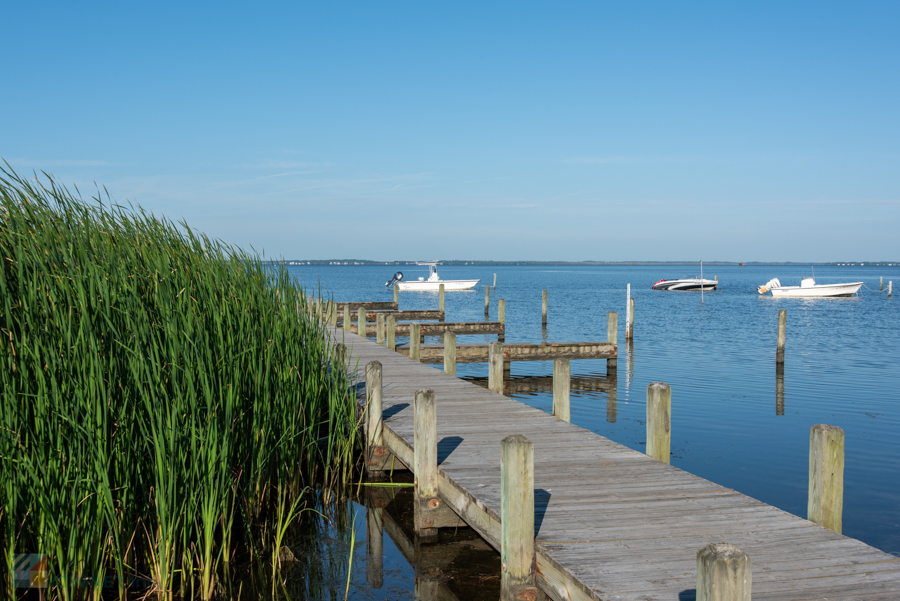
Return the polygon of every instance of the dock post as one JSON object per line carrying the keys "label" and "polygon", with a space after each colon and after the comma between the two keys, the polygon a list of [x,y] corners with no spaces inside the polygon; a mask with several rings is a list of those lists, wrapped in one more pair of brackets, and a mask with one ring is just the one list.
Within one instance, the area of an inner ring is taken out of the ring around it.
{"label": "dock post", "polygon": [[495,272],[493,275],[493,289],[496,290],[496,286],[497,276]]}
{"label": "dock post", "polygon": [[883,281],[883,276],[880,276],[880,291],[882,291],[884,290]]}
{"label": "dock post", "polygon": [[452,376],[456,376],[456,334],[452,332],[445,332],[444,337],[444,372]]}
{"label": "dock post", "polygon": [[357,313],[357,333],[360,337],[365,338],[367,337],[367,314],[365,308],[359,306]]}
{"label": "dock post", "polygon": [[349,304],[344,304],[343,309],[343,330],[346,332],[351,332],[352,325],[351,318],[351,313]]}
{"label": "dock post", "polygon": [[485,295],[484,314],[486,318],[489,316],[490,288],[490,286],[485,286]]}
{"label": "dock post", "polygon": [[500,323],[505,325],[505,299],[498,299],[498,320]]}
{"label": "dock post", "polygon": [[489,344],[489,390],[503,395],[503,381],[504,359],[501,342],[494,341]]}
{"label": "dock post", "polygon": [[820,424],[812,426],[810,433],[808,510],[808,520],[815,522],[840,534],[842,530],[844,452],[845,433],[840,427]]}
{"label": "dock post", "polygon": [[409,357],[416,361],[420,361],[421,332],[420,323],[410,323],[410,329],[409,340],[410,352]]}
{"label": "dock post", "polygon": [[534,501],[534,445],[523,435],[510,435],[501,442],[501,601],[514,601],[538,598],[535,586]]}
{"label": "dock post", "polygon": [[548,304],[548,291],[543,289],[542,294],[542,325],[546,326],[547,322]]}
{"label": "dock post", "polygon": [[567,359],[555,359],[553,365],[553,415],[564,421],[570,422],[570,361]]}
{"label": "dock post", "polygon": [[395,329],[396,321],[395,316],[389,315],[387,318],[387,338],[386,345],[389,350],[396,351],[396,344]]}
{"label": "dock post", "polygon": [[727,543],[711,543],[697,552],[697,570],[696,601],[751,601],[752,577],[752,559],[735,546]]}
{"label": "dock post", "polygon": [[438,495],[436,404],[434,391],[429,389],[421,389],[416,391],[414,399],[414,472],[415,476],[414,497],[414,529],[416,536],[422,539],[436,539],[439,531],[435,526],[435,514],[441,503]]}
{"label": "dock post", "polygon": [[784,355],[786,335],[786,310],[782,309],[778,313],[777,349],[776,352],[776,363],[784,363]]}
{"label": "dock post", "polygon": [[317,318],[322,319],[323,315],[322,304],[322,300],[320,296],[315,299],[315,314]]}
{"label": "dock post", "polygon": [[366,507],[366,568],[367,582],[372,588],[379,589],[383,586],[383,508]]}
{"label": "dock post", "polygon": [[399,290],[399,287],[396,283],[393,288],[393,301],[397,306],[398,304]]}
{"label": "dock post", "polygon": [[366,467],[369,474],[382,471],[374,469],[374,466],[381,464],[380,458],[384,455],[383,443],[382,386],[382,364],[377,361],[372,361],[366,365],[366,395],[367,399],[366,420]]}
{"label": "dock post", "polygon": [[655,382],[648,385],[647,394],[646,419],[646,455],[665,463],[670,463],[671,414],[671,389],[667,384],[660,382]]}
{"label": "dock post", "polygon": [[314,314],[314,296],[312,295],[307,295],[307,304],[306,308],[307,310],[306,312],[310,314]]}
{"label": "dock post", "polygon": [[[613,345],[617,345],[618,315],[615,311],[608,312],[607,337],[607,341]],[[617,359],[607,359],[607,369],[613,368],[614,370],[617,366]]]}
{"label": "dock post", "polygon": [[625,334],[626,341],[629,340],[628,334],[631,318],[631,306],[630,302],[631,298],[631,287],[629,282],[626,288],[626,305]]}
{"label": "dock post", "polygon": [[385,315],[382,313],[378,313],[376,316],[376,344],[385,344]]}
{"label": "dock post", "polygon": [[328,308],[329,320],[332,326],[336,328],[337,326],[337,321],[338,317],[337,310],[337,304],[333,301],[328,301]]}
{"label": "dock post", "polygon": [[440,283],[439,288],[439,311],[444,314],[445,308],[445,285]]}
{"label": "dock post", "polygon": [[888,290],[888,296],[889,298],[892,297],[892,281],[889,281]]}
{"label": "dock post", "polygon": [[633,332],[635,317],[635,300],[632,296],[629,300],[629,317],[628,324],[626,332],[626,340],[633,340]]}
{"label": "dock post", "polygon": [[348,369],[347,362],[349,357],[348,348],[343,344],[335,344],[332,369],[338,369],[338,378],[343,377],[343,375],[347,373]]}

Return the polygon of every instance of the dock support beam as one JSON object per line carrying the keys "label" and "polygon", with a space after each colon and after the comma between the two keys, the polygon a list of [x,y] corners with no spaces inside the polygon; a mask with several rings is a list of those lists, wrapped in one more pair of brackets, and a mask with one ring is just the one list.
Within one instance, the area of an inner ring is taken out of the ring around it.
{"label": "dock support beam", "polygon": [[490,292],[490,287],[485,285],[485,297],[484,310],[484,314],[486,318],[489,316]]}
{"label": "dock support beam", "polygon": [[505,299],[498,299],[498,320],[500,323],[505,325]]}
{"label": "dock support beam", "polygon": [[543,289],[542,294],[542,325],[546,326],[547,322],[548,304],[548,291]]}
{"label": "dock support beam", "polygon": [[539,598],[535,585],[534,502],[534,445],[523,435],[511,435],[502,440],[501,447],[501,601],[517,601]]}
{"label": "dock support beam", "polygon": [[456,334],[452,332],[445,332],[444,337],[444,372],[452,376],[456,376]]}
{"label": "dock support beam", "polygon": [[649,385],[647,391],[646,424],[646,455],[665,463],[670,463],[671,414],[671,389],[667,384],[660,382],[654,382]]}
{"label": "dock support beam", "polygon": [[382,312],[376,315],[376,343],[380,345],[385,343],[385,316]]}
{"label": "dock support beam", "polygon": [[396,351],[396,340],[395,331],[396,321],[394,315],[389,315],[387,318],[387,338],[386,345],[389,350]]}
{"label": "dock support beam", "polygon": [[436,539],[438,534],[434,514],[441,504],[438,494],[436,405],[434,390],[421,389],[415,392],[414,403],[414,471],[415,475],[414,498],[414,532],[421,539]]}
{"label": "dock support beam", "polygon": [[348,333],[351,332],[352,325],[351,320],[351,313],[349,304],[345,304],[343,307],[343,330]]}
{"label": "dock support beam", "polygon": [[570,361],[567,359],[555,359],[553,365],[553,415],[564,421],[570,422]]}
{"label": "dock support beam", "polygon": [[840,427],[820,424],[811,427],[810,435],[808,513],[808,519],[840,534],[842,530],[844,452],[845,433]]}
{"label": "dock support beam", "polygon": [[733,545],[725,543],[711,543],[699,550],[697,557],[697,572],[696,601],[751,601],[752,577],[752,561],[750,557]]}
{"label": "dock support beam", "polygon": [[445,308],[445,285],[440,283],[439,288],[439,311],[444,314]]}
{"label": "dock support beam", "polygon": [[366,328],[366,309],[362,307],[359,307],[357,313],[357,333],[360,337],[365,338],[367,337]]}
{"label": "dock support beam", "polygon": [[626,340],[633,340],[633,335],[635,316],[635,300],[632,296],[629,300],[629,318],[628,325],[626,333]]}
{"label": "dock support beam", "polygon": [[777,349],[776,350],[776,363],[784,364],[784,355],[786,336],[786,310],[783,309],[778,311]]}
{"label": "dock support beam", "polygon": [[[615,311],[608,312],[607,337],[607,341],[613,345],[617,345],[618,315]],[[608,370],[617,368],[617,359],[607,359],[607,366]]]}
{"label": "dock support beam", "polygon": [[382,381],[382,364],[376,360],[367,364],[365,373],[366,377],[366,394],[367,398],[366,419],[366,463],[367,473],[371,476],[380,476],[384,470],[384,466],[388,453],[383,444]]}
{"label": "dock support beam", "polygon": [[410,326],[410,331],[409,340],[410,352],[409,357],[415,361],[420,361],[421,335],[420,323],[412,323]]}
{"label": "dock support beam", "polygon": [[489,344],[489,390],[503,395],[503,381],[504,359],[501,342],[494,341]]}

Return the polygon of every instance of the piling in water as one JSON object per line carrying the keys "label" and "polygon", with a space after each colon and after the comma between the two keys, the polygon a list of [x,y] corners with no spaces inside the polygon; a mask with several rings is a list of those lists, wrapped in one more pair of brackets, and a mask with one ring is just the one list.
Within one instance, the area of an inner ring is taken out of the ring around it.
{"label": "piling in water", "polygon": [[444,372],[455,377],[456,373],[456,334],[452,332],[445,332],[444,337]]}
{"label": "piling in water", "polygon": [[543,289],[542,294],[542,325],[546,326],[547,322],[548,304],[548,291]]}
{"label": "piling in water", "polygon": [[784,363],[784,356],[786,333],[786,310],[781,309],[778,313],[777,347],[776,352],[776,363]]}

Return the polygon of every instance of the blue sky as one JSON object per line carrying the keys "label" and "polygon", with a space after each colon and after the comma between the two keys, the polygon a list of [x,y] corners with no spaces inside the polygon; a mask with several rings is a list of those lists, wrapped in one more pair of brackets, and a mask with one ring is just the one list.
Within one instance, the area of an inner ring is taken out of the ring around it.
{"label": "blue sky", "polygon": [[117,199],[131,201],[232,243],[286,258],[599,260],[870,261],[900,259],[900,2],[824,2],[356,3],[14,3],[4,6],[4,84],[0,99],[0,156],[21,173],[40,168],[84,189],[96,180]]}

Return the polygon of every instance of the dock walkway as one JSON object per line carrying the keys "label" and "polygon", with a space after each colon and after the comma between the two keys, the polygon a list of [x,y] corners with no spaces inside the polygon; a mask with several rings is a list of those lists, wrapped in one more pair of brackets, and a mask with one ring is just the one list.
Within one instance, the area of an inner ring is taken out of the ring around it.
{"label": "dock walkway", "polygon": [[365,366],[371,361],[381,361],[383,377],[384,446],[405,466],[413,465],[413,399],[417,389],[433,389],[436,395],[439,474],[439,493],[445,503],[497,550],[500,546],[500,441],[509,434],[525,435],[534,445],[535,524],[538,586],[555,600],[652,600],[687,601],[695,597],[697,551],[709,543],[733,543],[753,559],[753,596],[754,600],[900,599],[900,559],[865,544],[664,463],[526,405],[451,376],[357,336],[332,328],[333,335],[349,349],[351,371],[356,370],[357,381],[365,381]]}

